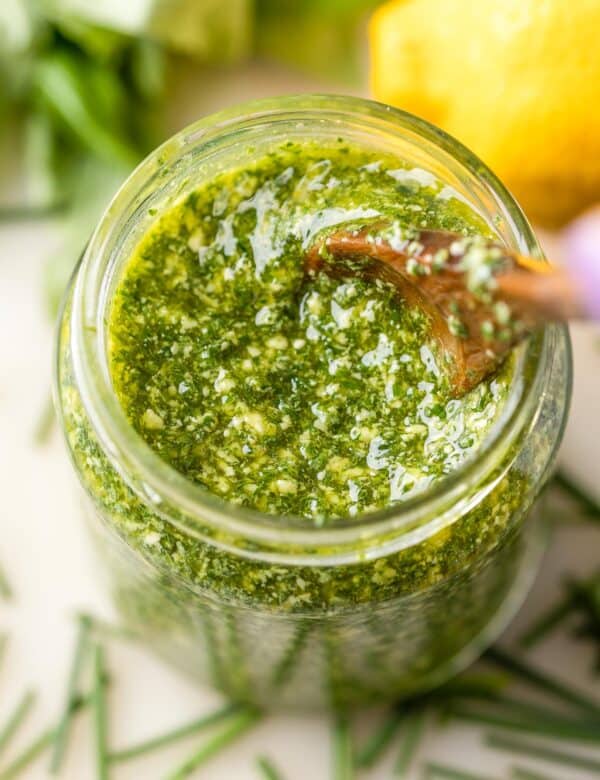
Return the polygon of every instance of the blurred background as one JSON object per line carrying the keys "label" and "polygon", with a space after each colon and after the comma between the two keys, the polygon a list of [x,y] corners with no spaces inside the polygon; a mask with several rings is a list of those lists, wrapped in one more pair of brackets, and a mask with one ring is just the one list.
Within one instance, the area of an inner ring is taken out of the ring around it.
{"label": "blurred background", "polygon": [[[0,698],[0,730],[12,703],[27,685],[39,689],[39,703],[20,739],[23,748],[57,711],[67,672],[73,629],[71,614],[83,607],[111,616],[95,577],[73,495],[70,472],[49,404],[53,325],[63,288],[89,234],[119,184],[152,148],[192,121],[214,111],[253,98],[300,92],[334,92],[369,96],[423,116],[447,130],[481,156],[517,196],[551,257],[560,261],[562,227],[600,199],[600,9],[599,0],[402,0],[380,4],[378,0],[0,0],[0,481],[0,559],[15,597],[0,604],[0,632],[10,634]],[[574,328],[575,387],[571,418],[560,460],[562,480],[548,502],[560,522],[542,574],[512,633],[561,597],[565,573],[595,583],[586,641],[574,641],[567,626],[535,650],[534,659],[581,686],[599,689],[590,669],[600,638],[600,509],[600,337],[593,325]],[[112,726],[120,742],[129,742],[181,721],[219,700],[215,693],[195,690],[138,648],[120,645],[111,651],[119,682],[114,693]],[[257,750],[271,751],[289,779],[329,777],[329,746],[326,719],[281,717],[264,722],[255,733],[215,760],[201,777],[246,779],[259,777],[251,763]],[[507,760],[485,749],[475,729],[459,727],[429,733],[421,749],[424,754],[498,777],[507,777]],[[82,725],[64,776],[80,780],[95,776],[87,726]],[[118,770],[117,779],[161,777],[181,754],[181,748]],[[582,770],[559,768],[553,780],[598,776]],[[46,777],[44,765],[28,765],[22,777]],[[389,762],[364,777],[391,777]]]}

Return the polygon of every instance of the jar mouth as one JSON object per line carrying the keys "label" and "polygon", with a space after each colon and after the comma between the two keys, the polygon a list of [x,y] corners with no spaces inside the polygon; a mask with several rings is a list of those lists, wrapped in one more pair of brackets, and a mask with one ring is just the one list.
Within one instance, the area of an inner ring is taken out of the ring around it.
{"label": "jar mouth", "polygon": [[106,348],[106,321],[118,257],[122,258],[125,239],[132,241],[142,213],[151,212],[159,191],[172,204],[182,197],[191,180],[183,175],[193,161],[196,187],[204,174],[197,172],[218,163],[219,154],[232,149],[288,125],[297,128],[299,136],[309,140],[327,132],[360,134],[372,143],[378,133],[381,149],[384,142],[411,143],[425,161],[442,167],[453,181],[464,177],[474,201],[468,204],[481,214],[503,241],[522,253],[541,256],[541,250],[526,219],[516,202],[497,178],[474,154],[440,129],[408,113],[369,100],[331,95],[302,95],[253,102],[206,117],[173,136],[140,164],[118,191],[103,216],[84,253],[73,291],[72,326],[74,372],[87,414],[112,465],[143,502],[163,518],[202,538],[221,536],[220,544],[236,546],[232,540],[240,537],[258,545],[338,549],[359,540],[384,539],[397,550],[423,540],[448,525],[462,511],[483,496],[477,488],[483,477],[490,473],[522,429],[534,419],[541,404],[554,350],[564,335],[564,328],[552,325],[518,349],[514,382],[503,409],[476,454],[421,494],[365,515],[330,520],[322,526],[308,525],[307,519],[291,516],[275,516],[229,503],[188,479],[154,452],[128,421],[112,387]]}

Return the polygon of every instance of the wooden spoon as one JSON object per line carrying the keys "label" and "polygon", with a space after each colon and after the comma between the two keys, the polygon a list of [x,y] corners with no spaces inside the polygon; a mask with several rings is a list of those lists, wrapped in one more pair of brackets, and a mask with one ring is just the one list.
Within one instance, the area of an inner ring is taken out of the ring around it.
{"label": "wooden spoon", "polygon": [[443,230],[402,230],[390,223],[380,222],[354,230],[346,229],[334,232],[312,246],[305,257],[305,271],[311,275],[320,271],[338,277],[354,274],[365,278],[386,280],[396,286],[404,299],[424,310],[431,319],[433,332],[448,360],[453,391],[457,397],[470,390],[499,366],[513,347],[544,322],[570,319],[584,314],[578,291],[568,275],[544,262],[520,255],[499,244],[481,237],[469,237]]}

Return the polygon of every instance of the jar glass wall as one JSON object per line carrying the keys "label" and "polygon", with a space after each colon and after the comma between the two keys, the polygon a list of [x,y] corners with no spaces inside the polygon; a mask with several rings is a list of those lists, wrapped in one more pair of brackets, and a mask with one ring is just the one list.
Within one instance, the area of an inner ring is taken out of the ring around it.
{"label": "jar glass wall", "polygon": [[395,156],[437,178],[447,197],[466,202],[508,246],[528,254],[540,253],[535,238],[514,201],[490,172],[457,142],[421,120],[377,104],[350,98],[302,96],[252,104],[205,119],[171,139],[141,165],[119,191],[94,234],[70,285],[59,327],[56,396],[71,458],[85,493],[86,512],[108,574],[114,600],[128,626],[149,645],[200,680],[208,681],[236,698],[268,706],[345,705],[401,697],[436,684],[469,662],[497,635],[520,602],[536,570],[544,531],[532,507],[549,473],[565,422],[570,388],[570,354],[566,330],[550,326],[519,349],[511,392],[499,419],[475,456],[423,494],[374,513],[314,528],[288,517],[272,517],[224,503],[162,461],[130,426],[113,392],[107,361],[107,313],[120,272],[142,236],[159,215],[217,173],[252,162],[286,139],[325,141],[339,137]]}

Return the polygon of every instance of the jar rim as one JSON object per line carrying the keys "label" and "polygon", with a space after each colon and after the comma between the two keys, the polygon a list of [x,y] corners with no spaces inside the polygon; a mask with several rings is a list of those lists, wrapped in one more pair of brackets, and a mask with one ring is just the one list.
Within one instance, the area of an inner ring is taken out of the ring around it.
{"label": "jar rim", "polygon": [[177,133],[148,156],[121,186],[103,215],[86,248],[75,280],[71,318],[74,372],[88,416],[104,450],[118,473],[151,510],[188,533],[237,550],[236,538],[264,548],[258,553],[246,549],[246,554],[264,559],[265,547],[276,560],[288,559],[287,550],[311,549],[310,558],[327,548],[338,561],[354,555],[357,541],[379,540],[377,555],[416,544],[450,524],[460,507],[466,508],[473,499],[473,490],[523,428],[534,419],[544,397],[544,386],[550,374],[553,354],[560,341],[567,342],[563,326],[548,326],[543,330],[539,351],[530,342],[522,348],[519,370],[534,365],[533,376],[528,386],[515,382],[504,408],[476,453],[429,489],[409,499],[357,517],[330,521],[322,526],[308,525],[305,519],[289,516],[276,516],[229,503],[184,476],[153,451],[128,421],[113,389],[108,367],[104,325],[109,296],[103,265],[114,248],[115,231],[130,229],[133,207],[144,203],[144,187],[152,176],[164,178],[192,148],[212,151],[227,137],[236,135],[242,125],[268,128],[271,123],[295,117],[305,123],[310,139],[310,123],[357,121],[392,135],[410,134],[455,161],[485,190],[504,220],[517,250],[524,253],[541,255],[540,247],[521,209],[498,178],[466,147],[437,127],[406,112],[362,98],[331,95],[300,95],[248,102],[204,118]]}

